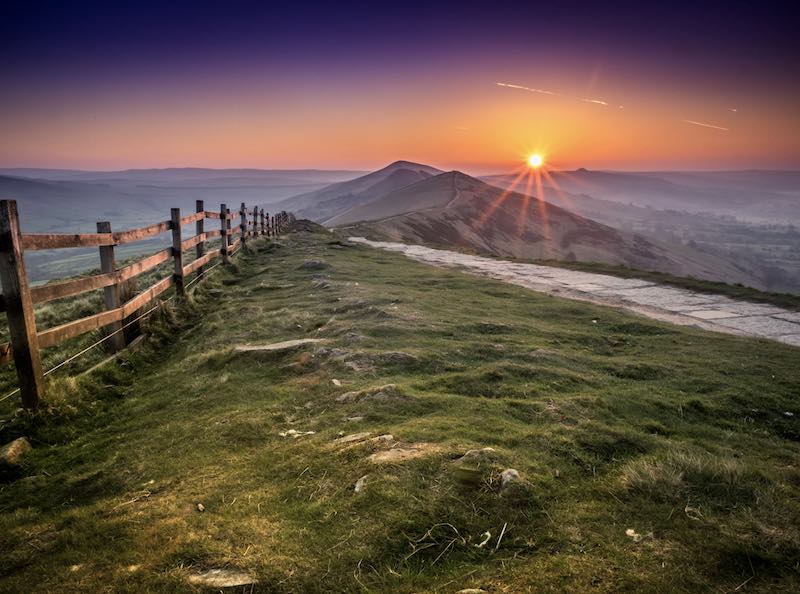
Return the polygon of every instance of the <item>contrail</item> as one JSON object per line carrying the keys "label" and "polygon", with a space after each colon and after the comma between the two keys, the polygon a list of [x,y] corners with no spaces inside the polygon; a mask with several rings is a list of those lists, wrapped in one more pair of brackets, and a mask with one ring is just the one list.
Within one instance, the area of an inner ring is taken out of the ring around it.
{"label": "contrail", "polygon": [[683,119],[683,122],[698,126],[725,131],[729,131],[729,128],[719,126],[711,124],[690,120]]}
{"label": "contrail", "polygon": [[553,96],[564,97],[575,100],[579,100],[584,102],[591,103],[603,106],[608,106],[609,104],[605,101],[599,99],[575,97],[548,90],[528,87],[521,85],[499,82],[494,83],[498,86],[520,90],[523,90],[529,92]]}
{"label": "contrail", "polygon": [[552,91],[546,90],[527,87],[525,86],[507,83],[497,82],[496,85],[520,90],[524,90],[530,92],[555,96],[560,96],[559,94]]}

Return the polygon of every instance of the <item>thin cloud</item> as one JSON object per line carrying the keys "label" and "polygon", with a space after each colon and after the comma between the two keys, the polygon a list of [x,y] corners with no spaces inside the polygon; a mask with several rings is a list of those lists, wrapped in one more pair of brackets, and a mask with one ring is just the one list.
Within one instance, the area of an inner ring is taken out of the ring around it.
{"label": "thin cloud", "polygon": [[598,104],[599,105],[606,106],[610,105],[606,102],[601,100],[588,98],[582,98],[581,100],[588,103]]}
{"label": "thin cloud", "polygon": [[549,95],[554,96],[561,96],[560,94],[552,91],[546,90],[527,87],[525,86],[508,83],[497,82],[496,85],[498,86],[522,90],[534,93]]}
{"label": "thin cloud", "polygon": [[694,125],[723,131],[729,131],[729,128],[719,126],[707,123],[697,121],[689,120],[684,119],[683,122]]}
{"label": "thin cloud", "polygon": [[605,101],[598,99],[590,98],[574,97],[549,90],[528,87],[510,83],[496,82],[495,84],[498,86],[525,91],[533,93],[567,98],[580,101],[599,105],[607,107],[609,104]]}

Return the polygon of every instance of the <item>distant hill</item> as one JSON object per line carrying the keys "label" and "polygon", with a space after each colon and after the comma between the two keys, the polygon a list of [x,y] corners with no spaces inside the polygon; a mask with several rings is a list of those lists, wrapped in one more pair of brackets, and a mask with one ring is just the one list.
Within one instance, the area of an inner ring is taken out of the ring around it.
{"label": "distant hill", "polygon": [[328,224],[351,225],[350,231],[408,243],[421,243],[472,250],[497,256],[530,259],[574,260],[612,264],[685,276],[740,283],[761,287],[760,279],[722,258],[694,251],[686,247],[659,244],[636,234],[623,232],[527,195],[506,191],[459,172],[448,172],[389,193],[375,201],[347,211],[329,220]]}
{"label": "distant hill", "polygon": [[[663,210],[681,210],[694,213],[705,212],[735,217],[754,222],[800,223],[800,171],[729,171],[707,172],[621,172],[580,169],[575,171],[553,172],[552,176],[561,191],[577,195],[584,194],[597,199]],[[489,183],[505,186],[512,180],[508,175],[483,177]]]}
{"label": "distant hill", "polygon": [[397,161],[384,168],[351,180],[333,184],[317,190],[294,196],[276,204],[276,208],[294,212],[299,218],[308,218],[318,222],[324,222],[350,209],[358,207],[380,198],[393,191],[442,173],[442,171],[433,167],[407,161]]}
{"label": "distant hill", "polygon": [[[28,232],[95,232],[97,221],[111,221],[113,230],[132,228],[168,219],[171,206],[181,208],[185,213],[194,212],[196,199],[204,199],[207,210],[217,210],[223,202],[234,210],[244,201],[248,206],[261,205],[273,212],[273,202],[298,193],[317,189],[363,173],[354,171],[226,169],[181,168],[115,171],[107,172],[18,168],[0,170],[0,199],[15,199],[19,206],[22,230]],[[98,265],[97,249],[85,249],[31,252],[26,257],[30,277],[34,280],[56,278],[79,273]],[[168,238],[163,236],[120,247],[117,251],[120,258],[151,252],[170,244]]]}

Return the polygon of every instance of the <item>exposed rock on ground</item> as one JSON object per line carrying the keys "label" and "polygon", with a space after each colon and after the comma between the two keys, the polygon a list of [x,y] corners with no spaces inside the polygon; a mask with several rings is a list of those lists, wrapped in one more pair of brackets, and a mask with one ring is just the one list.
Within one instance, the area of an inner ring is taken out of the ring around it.
{"label": "exposed rock on ground", "polygon": [[292,350],[311,344],[320,343],[326,339],[304,338],[263,345],[236,345],[233,352],[276,352]]}
{"label": "exposed rock on ground", "polygon": [[514,483],[520,482],[521,478],[519,472],[515,469],[505,469],[501,474],[501,488],[505,488]]}
{"label": "exposed rock on ground", "polygon": [[258,583],[254,577],[242,571],[233,569],[211,569],[201,573],[188,576],[188,582],[195,585],[206,586],[212,588],[223,588],[252,585]]}
{"label": "exposed rock on ground", "polygon": [[432,444],[422,443],[415,443],[399,447],[395,447],[387,450],[376,452],[369,456],[369,461],[377,464],[402,462],[411,459],[422,457],[432,452],[435,448]]}
{"label": "exposed rock on ground", "polygon": [[383,400],[400,399],[405,397],[395,384],[388,384],[380,387],[359,391],[350,391],[338,396],[335,400],[340,403],[358,402],[370,400]]}
{"label": "exposed rock on ground", "polygon": [[0,448],[0,468],[13,469],[20,469],[22,458],[33,449],[29,441],[24,437],[20,437],[5,445]]}
{"label": "exposed rock on ground", "polygon": [[305,270],[323,270],[329,267],[327,263],[321,260],[307,260],[298,268]]}

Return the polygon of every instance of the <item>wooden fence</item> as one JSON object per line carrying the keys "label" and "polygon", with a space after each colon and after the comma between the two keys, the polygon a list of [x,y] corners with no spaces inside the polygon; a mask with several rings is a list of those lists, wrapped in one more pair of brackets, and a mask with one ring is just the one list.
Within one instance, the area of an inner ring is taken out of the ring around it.
{"label": "wooden fence", "polygon": [[[203,201],[197,200],[195,213],[183,216],[178,208],[171,208],[170,219],[137,229],[113,232],[110,222],[97,222],[97,233],[71,234],[29,234],[21,232],[16,201],[0,200],[0,279],[4,293],[0,297],[0,311],[6,311],[11,342],[0,345],[0,364],[9,363],[13,357],[18,377],[22,403],[27,408],[35,408],[45,392],[40,350],[97,329],[110,327],[108,339],[113,350],[118,351],[126,347],[123,331],[124,320],[172,286],[179,297],[185,296],[186,278],[193,273],[199,278],[207,264],[220,256],[225,264],[251,237],[279,235],[293,218],[291,214],[282,212],[272,216],[257,207],[250,210],[242,203],[239,210],[231,212],[223,203],[218,211],[206,211]],[[30,287],[23,257],[24,251],[98,246],[100,258],[100,274]],[[103,288],[105,311],[44,330],[37,330],[33,305]],[[172,233],[172,246],[118,269],[115,260],[115,246],[142,240],[168,231]],[[122,303],[121,284],[170,260],[174,263],[173,273]],[[220,237],[221,246],[206,253],[206,241]],[[187,238],[182,237],[182,227],[195,223],[195,234]],[[206,218],[219,220],[219,229],[205,229]],[[193,247],[194,257],[188,260]]]}

